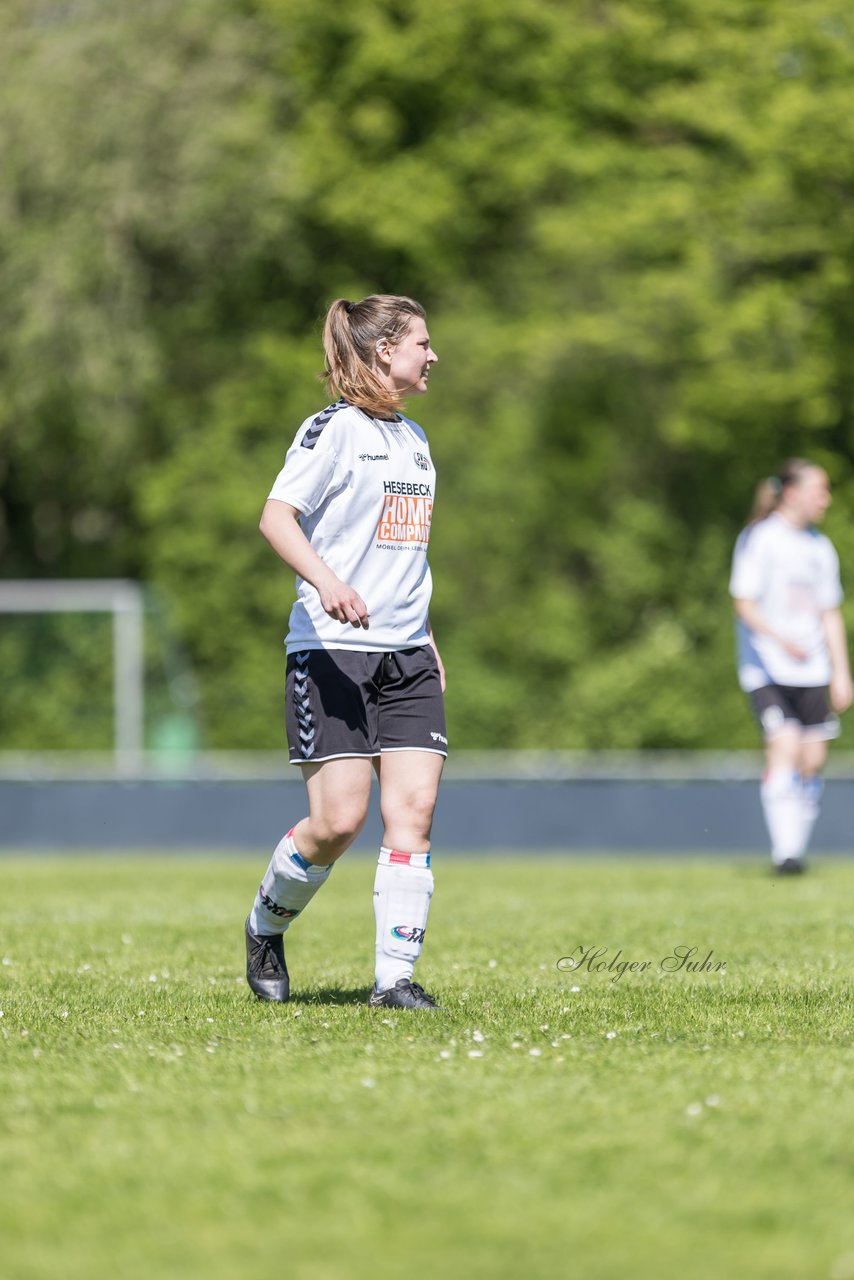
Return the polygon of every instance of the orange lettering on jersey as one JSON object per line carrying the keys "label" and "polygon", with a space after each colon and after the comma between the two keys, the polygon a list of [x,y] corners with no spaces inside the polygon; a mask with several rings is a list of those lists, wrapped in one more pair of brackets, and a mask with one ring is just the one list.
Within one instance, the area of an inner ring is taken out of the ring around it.
{"label": "orange lettering on jersey", "polygon": [[409,497],[386,494],[383,500],[383,506],[377,533],[377,540],[383,542],[416,543],[426,547],[429,540],[433,504],[432,499],[425,497]]}

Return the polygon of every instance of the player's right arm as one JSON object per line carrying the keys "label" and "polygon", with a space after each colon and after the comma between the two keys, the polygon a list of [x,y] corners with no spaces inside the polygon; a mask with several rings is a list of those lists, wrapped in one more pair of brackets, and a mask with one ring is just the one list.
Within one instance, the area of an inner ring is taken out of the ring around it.
{"label": "player's right arm", "polygon": [[808,655],[805,649],[778,632],[767,620],[759,603],[768,574],[768,570],[762,526],[749,526],[742,533],[736,543],[730,581],[730,590],[736,615],[752,634],[769,637],[796,661],[805,661]]}
{"label": "player's right arm", "polygon": [[367,605],[354,589],[340,580],[315,551],[301,529],[299,522],[300,512],[290,504],[276,499],[267,499],[259,526],[262,534],[280,558],[300,577],[312,585],[318,593],[324,611],[339,622],[366,629],[370,626]]}

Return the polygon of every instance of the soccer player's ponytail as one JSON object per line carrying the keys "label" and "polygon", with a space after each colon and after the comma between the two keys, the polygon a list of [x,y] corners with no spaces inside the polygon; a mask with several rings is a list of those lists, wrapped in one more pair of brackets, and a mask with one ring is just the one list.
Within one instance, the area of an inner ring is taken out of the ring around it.
{"label": "soccer player's ponytail", "polygon": [[323,341],[325,359],[324,378],[330,396],[340,395],[352,404],[374,416],[390,417],[397,413],[401,404],[401,396],[390,389],[375,372],[377,346],[384,338],[393,346],[404,337],[414,316],[425,318],[425,312],[419,303],[406,297],[394,295],[372,295],[359,302],[338,299],[329,306],[324,324]]}
{"label": "soccer player's ponytail", "polygon": [[753,505],[748,524],[752,525],[764,519],[777,509],[782,499],[786,487],[799,483],[805,473],[817,465],[801,458],[790,458],[779,468],[775,474],[762,480],[755,491]]}

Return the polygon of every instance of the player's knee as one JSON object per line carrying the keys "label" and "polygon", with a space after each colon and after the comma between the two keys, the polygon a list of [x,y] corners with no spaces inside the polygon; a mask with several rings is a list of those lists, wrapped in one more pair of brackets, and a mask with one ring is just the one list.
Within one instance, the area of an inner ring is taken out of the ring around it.
{"label": "player's knee", "polygon": [[361,807],[353,806],[344,806],[313,820],[315,837],[324,844],[342,852],[359,835],[367,815]]}
{"label": "player's knee", "polygon": [[798,767],[800,751],[800,742],[797,734],[785,732],[779,735],[768,744],[766,753],[767,759],[767,765],[769,769],[783,768],[794,769]]}
{"label": "player's knee", "polygon": [[420,792],[416,791],[409,796],[405,805],[398,814],[399,819],[405,821],[406,825],[424,839],[429,838],[436,801],[435,792],[431,791]]}

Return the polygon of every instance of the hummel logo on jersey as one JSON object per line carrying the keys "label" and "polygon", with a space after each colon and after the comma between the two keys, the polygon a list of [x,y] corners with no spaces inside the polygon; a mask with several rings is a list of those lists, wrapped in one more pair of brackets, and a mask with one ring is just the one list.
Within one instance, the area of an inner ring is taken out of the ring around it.
{"label": "hummel logo on jersey", "polygon": [[422,453],[416,451],[413,455],[414,460],[419,469],[425,471],[429,471],[431,468],[431,464],[429,458]]}
{"label": "hummel logo on jersey", "polygon": [[359,455],[359,460],[364,462],[365,461],[373,462],[380,461],[389,461],[389,454],[377,455],[364,453]]}

